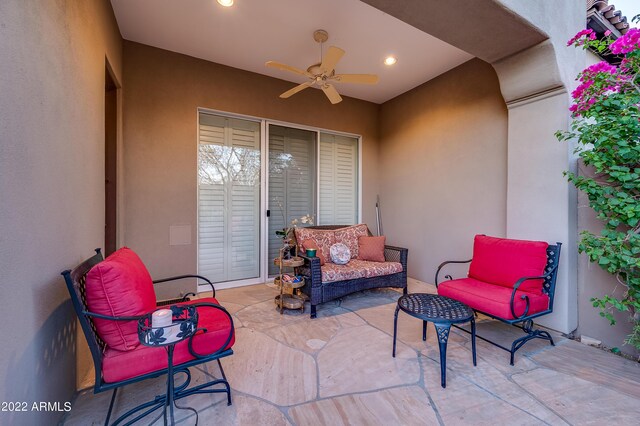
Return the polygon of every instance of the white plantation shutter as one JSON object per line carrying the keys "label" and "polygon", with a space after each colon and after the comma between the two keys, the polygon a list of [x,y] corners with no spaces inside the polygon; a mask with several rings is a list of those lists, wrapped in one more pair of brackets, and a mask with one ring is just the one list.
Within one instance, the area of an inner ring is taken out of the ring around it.
{"label": "white plantation shutter", "polygon": [[236,280],[259,277],[259,233],[260,169],[260,124],[255,122],[200,113],[199,118],[199,159],[198,188],[199,192],[198,253],[198,272],[216,282]]}
{"label": "white plantation shutter", "polygon": [[358,220],[358,186],[357,182],[358,170],[358,142],[357,138],[321,133],[320,138],[319,185],[319,224],[324,225],[338,224],[342,225],[355,224]]}
{"label": "white plantation shutter", "polygon": [[[316,162],[315,132],[269,125],[269,207],[270,211],[268,239],[269,260],[278,256],[278,251],[282,246],[282,239],[275,234],[275,230],[281,230],[294,219],[298,219],[304,215],[315,215],[315,178]],[[269,275],[275,275],[279,270],[269,261]]]}

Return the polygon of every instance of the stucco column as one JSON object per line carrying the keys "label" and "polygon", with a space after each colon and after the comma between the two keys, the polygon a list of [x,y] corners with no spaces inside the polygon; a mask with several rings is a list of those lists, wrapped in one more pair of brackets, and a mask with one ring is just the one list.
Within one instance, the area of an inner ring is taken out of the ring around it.
{"label": "stucco column", "polygon": [[553,134],[558,130],[566,130],[571,122],[568,110],[569,97],[560,77],[553,46],[548,40],[516,55],[494,63],[508,110],[508,131],[506,231],[508,238],[543,240],[553,243],[562,241],[563,245],[556,289],[553,314],[540,318],[539,323],[568,334],[577,327],[577,306],[576,199],[575,192],[562,173],[574,167],[575,161],[572,156],[572,147],[565,143],[558,142]]}

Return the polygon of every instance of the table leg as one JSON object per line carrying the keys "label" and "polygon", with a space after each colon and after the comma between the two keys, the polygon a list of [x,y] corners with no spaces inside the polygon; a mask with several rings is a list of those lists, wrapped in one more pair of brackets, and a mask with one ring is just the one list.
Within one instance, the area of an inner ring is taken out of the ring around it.
{"label": "table leg", "polygon": [[442,388],[446,388],[446,354],[448,338],[450,330],[451,325],[449,324],[441,325],[443,324],[434,324],[435,326],[438,339],[440,355],[441,373],[441,384]]}
{"label": "table leg", "polygon": [[471,329],[472,333],[471,334],[472,341],[472,345],[473,365],[476,366],[477,365],[476,358],[476,328],[475,319],[476,318],[472,317],[471,322]]}
{"label": "table leg", "polygon": [[423,321],[423,335],[422,337],[423,341],[426,341],[427,337],[427,321]]}
{"label": "table leg", "polygon": [[[175,425],[174,412],[174,389],[173,366],[173,359],[174,345],[168,345],[168,367],[167,378],[168,382],[166,403],[169,407],[171,423],[171,425]],[[165,424],[166,422],[166,406],[165,408]]]}
{"label": "table leg", "polygon": [[396,345],[397,325],[397,321],[398,317],[399,307],[397,306],[395,310],[394,317],[394,325],[393,344],[393,349],[392,356],[395,357],[396,349]]}

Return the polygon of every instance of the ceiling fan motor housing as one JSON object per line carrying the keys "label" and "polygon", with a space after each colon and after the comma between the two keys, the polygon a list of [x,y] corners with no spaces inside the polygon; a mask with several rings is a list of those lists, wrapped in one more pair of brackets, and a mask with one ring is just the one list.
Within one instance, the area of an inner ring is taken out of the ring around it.
{"label": "ceiling fan motor housing", "polygon": [[320,29],[314,32],[313,36],[315,41],[319,43],[323,43],[327,41],[328,39],[328,32],[324,30]]}

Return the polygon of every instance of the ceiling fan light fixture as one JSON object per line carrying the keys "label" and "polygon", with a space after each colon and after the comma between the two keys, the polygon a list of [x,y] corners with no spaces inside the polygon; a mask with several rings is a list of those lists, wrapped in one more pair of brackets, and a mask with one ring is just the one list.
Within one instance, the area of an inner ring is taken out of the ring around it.
{"label": "ceiling fan light fixture", "polygon": [[234,0],[217,0],[218,3],[224,7],[230,7],[234,4]]}
{"label": "ceiling fan light fixture", "polygon": [[[313,64],[305,70],[282,63],[274,61],[266,61],[265,66],[293,73],[304,76],[308,78],[307,82],[301,84],[281,94],[280,97],[285,99],[309,87],[316,85],[321,89],[333,105],[341,102],[342,98],[333,83],[377,84],[378,80],[378,76],[373,74],[337,74],[335,70],[337,64],[345,53],[345,51],[335,46],[330,46],[324,55],[321,54],[320,63]],[[321,45],[328,40],[328,33],[323,30],[316,30],[314,33],[314,40]]]}
{"label": "ceiling fan light fixture", "polygon": [[393,56],[389,56],[384,59],[384,64],[388,66],[389,66],[393,65],[397,63],[397,58],[396,58]]}

